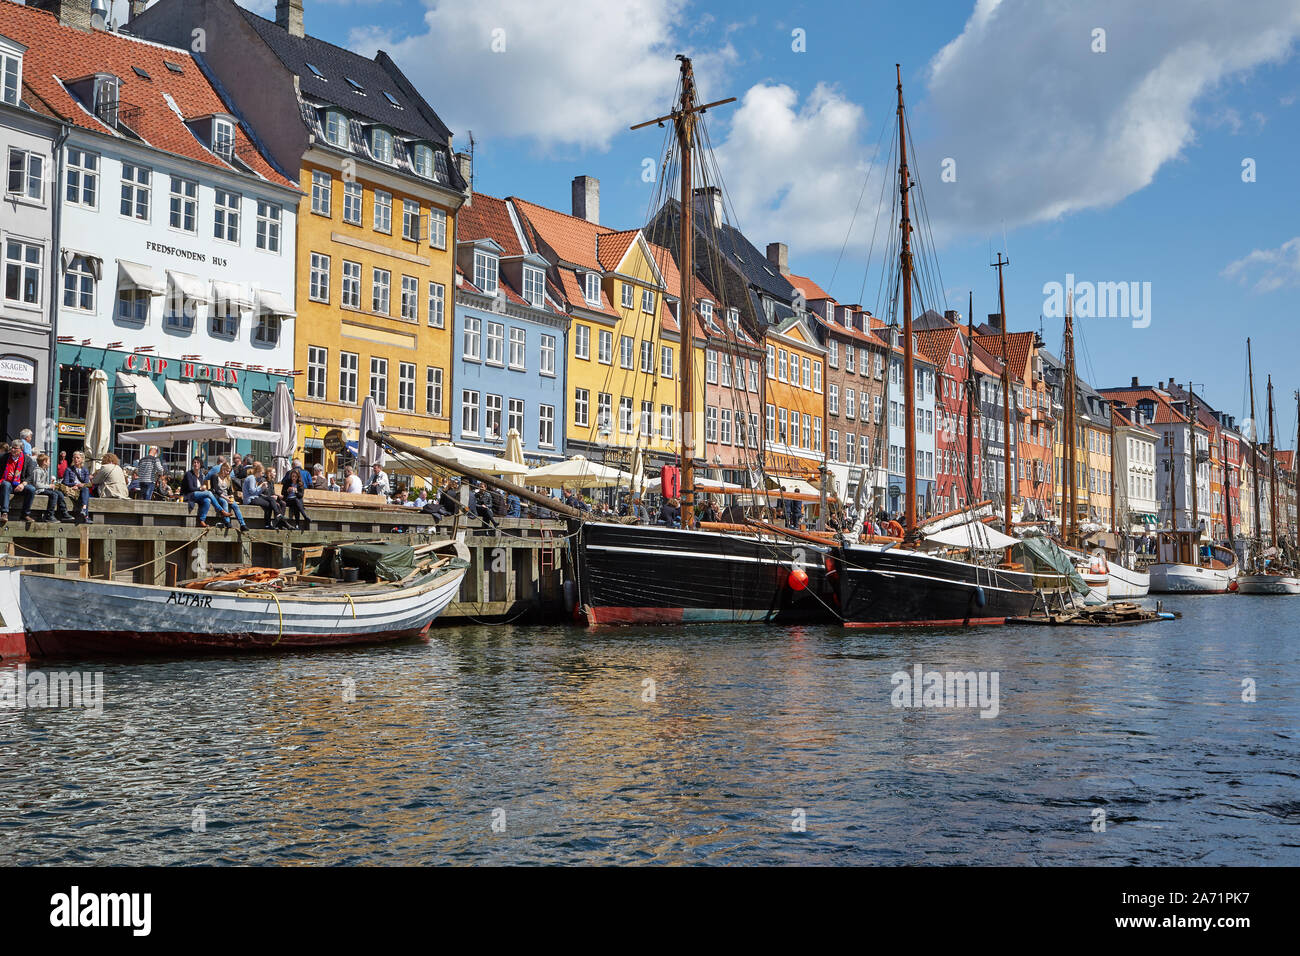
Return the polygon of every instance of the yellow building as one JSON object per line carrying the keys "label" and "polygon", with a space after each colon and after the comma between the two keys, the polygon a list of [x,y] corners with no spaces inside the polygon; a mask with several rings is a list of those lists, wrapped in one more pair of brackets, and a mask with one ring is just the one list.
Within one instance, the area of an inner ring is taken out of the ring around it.
{"label": "yellow building", "polygon": [[825,397],[823,379],[825,351],[802,317],[795,315],[765,329],[766,363],[764,406],[764,470],[767,475],[778,480],[785,478],[819,482],[823,456]]}
{"label": "yellow building", "polygon": [[[567,353],[568,412],[565,427],[565,452],[624,469],[630,468],[638,448],[643,452],[646,472],[653,472],[659,465],[677,462],[683,436],[679,411],[680,353],[679,300],[680,278],[668,250],[649,244],[640,230],[616,231],[577,215],[569,215],[515,198],[511,201],[526,234],[551,266],[548,278],[571,314]],[[698,455],[703,453],[703,350],[697,347],[695,436]]]}

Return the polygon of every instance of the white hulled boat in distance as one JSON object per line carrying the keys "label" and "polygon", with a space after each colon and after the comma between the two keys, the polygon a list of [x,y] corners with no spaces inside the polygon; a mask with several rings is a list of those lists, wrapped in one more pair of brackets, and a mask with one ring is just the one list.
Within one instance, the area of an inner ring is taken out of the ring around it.
{"label": "white hulled boat in distance", "polygon": [[1157,561],[1150,566],[1150,591],[1154,593],[1225,593],[1234,587],[1238,569],[1237,556],[1231,549],[1209,545],[1207,556],[1200,553],[1199,543],[1200,531],[1187,530],[1167,531],[1157,532]]}

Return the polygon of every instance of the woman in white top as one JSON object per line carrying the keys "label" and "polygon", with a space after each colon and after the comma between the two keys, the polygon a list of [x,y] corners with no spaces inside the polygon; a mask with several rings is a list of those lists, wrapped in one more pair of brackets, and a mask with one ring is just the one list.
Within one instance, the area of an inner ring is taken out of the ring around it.
{"label": "woman in white top", "polygon": [[345,467],[345,473],[344,492],[354,494],[361,494],[363,491],[362,483],[360,478],[352,467]]}

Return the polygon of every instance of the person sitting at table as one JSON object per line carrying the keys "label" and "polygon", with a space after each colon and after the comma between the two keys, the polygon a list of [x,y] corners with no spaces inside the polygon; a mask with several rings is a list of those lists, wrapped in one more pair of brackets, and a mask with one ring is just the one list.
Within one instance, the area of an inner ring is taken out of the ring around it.
{"label": "person sitting at table", "polygon": [[91,478],[90,484],[99,497],[124,499],[128,498],[127,482],[125,474],[116,455],[110,452],[104,455],[100,467]]}

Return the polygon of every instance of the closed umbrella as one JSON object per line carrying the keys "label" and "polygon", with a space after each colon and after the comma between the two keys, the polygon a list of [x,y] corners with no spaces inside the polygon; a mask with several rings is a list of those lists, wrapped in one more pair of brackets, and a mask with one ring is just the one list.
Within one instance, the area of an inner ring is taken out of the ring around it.
{"label": "closed umbrella", "polygon": [[358,456],[363,472],[376,463],[383,464],[385,460],[385,454],[376,442],[367,435],[371,431],[378,431],[380,427],[380,422],[376,404],[371,396],[367,396],[363,403],[360,422],[360,434],[358,444]]}
{"label": "closed umbrella", "polygon": [[273,466],[277,476],[285,474],[289,468],[296,447],[297,433],[296,413],[292,397],[286,383],[282,381],[277,385],[274,397],[271,418],[271,429],[277,436],[274,445]]}
{"label": "closed umbrella", "polygon": [[111,406],[107,383],[107,375],[101,368],[91,371],[89,379],[89,392],[85,424],[84,454],[90,463],[90,472],[97,470],[104,455],[109,452],[111,440]]}
{"label": "closed umbrella", "polygon": [[632,479],[631,486],[632,495],[640,495],[644,493],[645,489],[644,460],[644,450],[639,444],[635,450],[631,470]]}
{"label": "closed umbrella", "polygon": [[507,438],[503,455],[504,460],[520,465],[526,464],[524,456],[521,438],[517,429],[511,428],[508,432]]}

